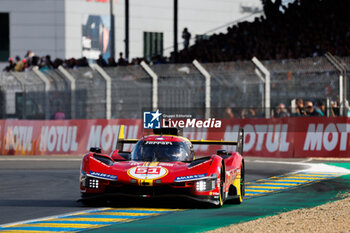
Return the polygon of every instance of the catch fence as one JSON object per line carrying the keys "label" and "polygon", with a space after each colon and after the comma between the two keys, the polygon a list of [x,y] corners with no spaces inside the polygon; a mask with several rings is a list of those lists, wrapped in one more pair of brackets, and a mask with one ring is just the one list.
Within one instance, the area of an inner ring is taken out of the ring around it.
{"label": "catch fence", "polygon": [[[93,66],[73,69],[65,69],[66,73],[62,69],[50,70],[34,70],[23,72],[0,72],[0,118],[33,119],[55,119],[55,112],[64,112],[66,119],[103,119],[107,117],[109,103],[111,118],[122,118],[133,119],[141,117],[141,112],[146,109],[152,110],[154,81],[144,69],[138,65],[131,66],[103,67],[103,73]],[[316,103],[328,100],[335,101],[339,100],[339,72],[324,56],[304,59],[263,61],[262,63],[270,73],[270,111],[280,103],[284,103],[288,108],[292,99],[299,98],[312,101]],[[210,75],[210,105],[212,117],[227,117],[228,108],[238,118],[265,116],[265,84],[257,75],[254,64],[250,61],[240,61],[236,62],[210,63],[201,64]],[[192,64],[163,64],[149,66],[157,76],[157,108],[182,109],[182,113],[187,112],[195,116],[203,116],[206,106],[206,81],[201,72]],[[346,67],[350,67],[350,57],[343,57],[342,60]],[[110,104],[108,99],[108,78],[111,82],[110,89]],[[255,114],[251,115],[249,110],[254,110]],[[345,88],[349,91],[349,81]],[[67,78],[67,72],[72,79]],[[224,109],[221,112],[215,109]]]}

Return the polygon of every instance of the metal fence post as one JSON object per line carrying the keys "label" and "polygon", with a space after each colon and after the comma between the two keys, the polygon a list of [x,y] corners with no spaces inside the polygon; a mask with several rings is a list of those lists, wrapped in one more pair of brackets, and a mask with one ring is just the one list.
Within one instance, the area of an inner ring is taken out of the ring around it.
{"label": "metal fence post", "polygon": [[[254,58],[253,56],[252,61],[256,67],[255,70],[255,72],[260,79],[265,83],[265,118],[270,118],[270,73],[266,67],[255,57]],[[262,76],[264,75],[265,77]]]}
{"label": "metal fence post", "polygon": [[11,73],[16,80],[21,84],[21,86],[23,93],[22,107],[23,109],[22,115],[23,119],[26,119],[26,88],[24,80],[20,79],[22,78],[17,77],[16,72],[11,71]]}
{"label": "metal fence post", "polygon": [[111,91],[112,83],[111,78],[100,66],[96,64],[89,65],[94,69],[105,79],[106,83],[106,118],[107,120],[111,119],[111,107],[112,103],[111,98]]}
{"label": "metal fence post", "polygon": [[344,110],[348,107],[347,104],[347,79],[346,75],[347,69],[343,62],[338,58],[334,57],[331,53],[327,52],[325,55],[327,59],[339,72],[340,73],[339,78],[339,104],[340,102],[339,110],[340,116],[342,116],[346,115]]}
{"label": "metal fence post", "polygon": [[207,120],[210,116],[211,100],[211,76],[203,66],[195,59],[192,63],[205,78],[205,108],[206,108],[205,113],[205,117]]}
{"label": "metal fence post", "polygon": [[65,77],[69,80],[71,89],[71,118],[74,119],[75,119],[76,115],[75,113],[76,105],[76,92],[75,94],[76,88],[76,81],[74,77],[62,66],[60,65],[58,68],[58,69],[64,76]]}
{"label": "metal fence post", "polygon": [[154,111],[158,109],[158,77],[156,73],[143,61],[140,64],[141,66],[152,79],[152,108]]}
{"label": "metal fence post", "polygon": [[49,92],[51,88],[51,84],[48,78],[39,70],[38,66],[36,66],[32,69],[35,74],[44,82],[45,86],[45,97],[46,95],[45,102],[45,119],[49,119],[50,117],[50,109],[49,96]]}
{"label": "metal fence post", "polygon": [[326,116],[329,117],[331,116],[331,110],[330,112],[331,108],[331,102],[330,98],[327,98],[326,101]]}

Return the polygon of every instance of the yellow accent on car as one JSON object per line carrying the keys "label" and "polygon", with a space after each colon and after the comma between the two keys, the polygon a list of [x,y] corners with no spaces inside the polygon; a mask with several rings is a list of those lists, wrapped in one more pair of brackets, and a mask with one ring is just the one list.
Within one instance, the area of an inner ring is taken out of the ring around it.
{"label": "yellow accent on car", "polygon": [[243,200],[241,192],[241,186],[240,188],[241,184],[240,177],[241,177],[240,172],[236,175],[236,177],[233,182],[234,187],[236,188],[237,194],[239,197],[239,201],[242,202]]}

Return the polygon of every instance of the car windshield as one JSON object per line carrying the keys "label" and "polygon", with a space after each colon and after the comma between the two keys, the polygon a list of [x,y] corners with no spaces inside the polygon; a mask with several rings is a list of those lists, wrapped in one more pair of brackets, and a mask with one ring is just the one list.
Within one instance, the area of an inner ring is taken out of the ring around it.
{"label": "car windshield", "polygon": [[190,161],[190,150],[188,146],[183,142],[156,141],[139,141],[136,145],[132,153],[132,160],[137,161],[169,162],[170,161]]}

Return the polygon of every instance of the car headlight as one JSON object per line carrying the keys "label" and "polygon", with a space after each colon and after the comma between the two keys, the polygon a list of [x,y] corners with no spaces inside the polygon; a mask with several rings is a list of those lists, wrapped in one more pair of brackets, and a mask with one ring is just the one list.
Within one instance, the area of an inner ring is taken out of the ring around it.
{"label": "car headlight", "polygon": [[84,187],[92,189],[98,189],[99,187],[100,181],[98,179],[90,177],[88,177],[85,171],[81,171],[80,178],[81,185]]}
{"label": "car headlight", "polygon": [[98,189],[99,185],[99,181],[98,179],[90,178],[88,180],[88,188],[97,189]]}
{"label": "car headlight", "polygon": [[215,189],[217,182],[216,184],[217,180],[215,179],[206,179],[204,180],[200,180],[196,182],[196,187],[197,191],[203,192],[204,191],[209,191]]}

